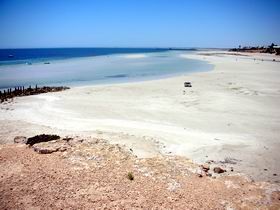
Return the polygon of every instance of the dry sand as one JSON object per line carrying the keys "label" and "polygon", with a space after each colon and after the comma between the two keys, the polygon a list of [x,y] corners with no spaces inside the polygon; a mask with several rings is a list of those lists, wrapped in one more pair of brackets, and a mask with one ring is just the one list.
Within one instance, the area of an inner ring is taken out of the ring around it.
{"label": "dry sand", "polygon": [[[280,157],[279,153],[280,145],[279,137],[280,121],[280,80],[280,63],[271,61],[273,57],[261,54],[245,56],[223,55],[188,55],[181,55],[190,58],[206,60],[215,65],[214,70],[209,72],[197,73],[165,79],[133,83],[79,87],[63,92],[46,94],[15,99],[12,103],[0,105],[1,126],[0,135],[2,143],[12,142],[15,135],[24,135],[29,136],[42,133],[74,134],[104,138],[113,143],[125,144],[128,148],[132,148],[135,154],[140,157],[151,157],[161,154],[169,154],[185,156],[198,163],[213,160],[220,164],[224,162],[225,166],[233,166],[235,171],[244,173],[257,180],[276,182],[280,182]],[[192,81],[193,88],[184,88],[183,81]],[[264,57],[265,61],[260,61]]]}
{"label": "dry sand", "polygon": [[[222,176],[218,175],[198,177],[193,171],[198,167],[185,158],[173,156],[162,156],[141,159],[134,156],[131,151],[117,145],[112,145],[101,139],[67,138],[69,139],[36,144],[32,146],[37,149],[54,148],[63,148],[63,151],[46,154],[38,154],[33,149],[21,144],[8,144],[0,145],[0,209],[179,209],[269,209],[280,209],[280,188],[275,184],[251,182],[240,176]],[[128,180],[128,173],[132,174],[134,180]]]}

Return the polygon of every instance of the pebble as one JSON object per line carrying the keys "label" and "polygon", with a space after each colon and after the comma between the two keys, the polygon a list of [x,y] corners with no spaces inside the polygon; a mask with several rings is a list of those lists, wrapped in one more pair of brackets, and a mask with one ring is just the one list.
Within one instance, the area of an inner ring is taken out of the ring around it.
{"label": "pebble", "polygon": [[219,167],[215,167],[213,170],[214,172],[219,174],[222,173],[226,172],[226,170]]}

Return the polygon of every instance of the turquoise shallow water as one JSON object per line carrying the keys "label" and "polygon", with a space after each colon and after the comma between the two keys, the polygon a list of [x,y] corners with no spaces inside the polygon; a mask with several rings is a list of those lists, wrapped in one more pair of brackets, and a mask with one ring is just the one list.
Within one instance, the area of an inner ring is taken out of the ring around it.
{"label": "turquoise shallow water", "polygon": [[119,54],[107,55],[92,57],[75,58],[63,60],[50,60],[46,63],[42,62],[34,63],[31,65],[26,64],[6,65],[0,66],[0,88],[15,87],[13,86],[25,85],[25,86],[38,84],[39,85],[66,85],[70,86],[85,85],[102,84],[126,82],[148,80],[162,78],[194,72],[211,70],[213,66],[205,61],[201,61],[183,58],[179,55],[193,52],[189,51],[163,51],[161,52],[152,52]]}
{"label": "turquoise shallow water", "polygon": [[[111,55],[115,54],[134,53],[138,53],[161,52],[168,51],[171,49],[163,48],[36,48],[32,49],[31,47],[27,49],[0,49],[0,65],[11,65],[16,64],[35,63],[46,62],[50,60],[57,60],[73,58],[90,57],[94,56]],[[192,48],[187,50],[193,50]]]}

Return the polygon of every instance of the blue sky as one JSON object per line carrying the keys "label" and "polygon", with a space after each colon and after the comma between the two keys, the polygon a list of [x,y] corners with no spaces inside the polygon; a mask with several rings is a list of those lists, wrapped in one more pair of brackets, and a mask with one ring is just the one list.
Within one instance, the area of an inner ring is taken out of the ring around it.
{"label": "blue sky", "polygon": [[0,48],[59,47],[235,47],[239,45],[267,45],[273,42],[280,44],[280,0],[182,0],[44,0],[0,0]]}

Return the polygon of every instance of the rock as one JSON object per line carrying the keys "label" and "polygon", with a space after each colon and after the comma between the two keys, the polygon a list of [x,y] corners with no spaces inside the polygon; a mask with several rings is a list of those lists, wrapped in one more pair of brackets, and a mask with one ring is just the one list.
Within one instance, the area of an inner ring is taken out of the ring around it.
{"label": "rock", "polygon": [[25,144],[27,142],[27,138],[24,136],[16,136],[14,139],[14,143],[18,143]]}
{"label": "rock", "polygon": [[208,172],[210,169],[209,165],[203,164],[205,165],[201,165],[201,167],[204,172]]}
{"label": "rock", "polygon": [[51,148],[37,147],[33,147],[34,151],[39,153],[42,154],[50,154],[54,152],[56,152],[59,150],[56,148]]}
{"label": "rock", "polygon": [[27,144],[29,144],[31,146],[37,143],[46,142],[59,139],[61,138],[57,135],[52,135],[40,134],[42,135],[37,135],[33,137],[27,139],[26,145]]}
{"label": "rock", "polygon": [[72,140],[74,139],[70,137],[66,137],[61,140],[63,140],[69,142],[71,140]]}
{"label": "rock", "polygon": [[202,176],[206,173],[202,170],[201,165],[200,167],[196,169],[195,174],[197,176],[201,178],[202,177],[204,177]]}
{"label": "rock", "polygon": [[200,173],[197,173],[197,175],[200,179],[201,178],[204,176]]}
{"label": "rock", "polygon": [[206,173],[206,176],[212,177],[212,174],[210,173]]}
{"label": "rock", "polygon": [[227,157],[223,160],[225,161],[219,161],[220,163],[225,164],[235,164],[239,161],[241,161],[234,158]]}
{"label": "rock", "polygon": [[226,170],[219,167],[216,167],[213,169],[214,173],[218,173],[218,174],[226,172]]}
{"label": "rock", "polygon": [[[72,139],[67,141],[69,145],[73,146],[77,144],[79,144],[85,142],[85,141],[86,140],[82,139],[75,137],[77,138],[72,138]],[[96,143],[94,142],[90,142],[94,144]]]}
{"label": "rock", "polygon": [[64,141],[60,141],[56,142],[46,142],[38,143],[32,146],[35,152],[38,152],[40,154],[49,154],[55,152],[61,152],[66,151],[69,147],[70,149],[70,145],[69,145]]}
{"label": "rock", "polygon": [[216,162],[213,160],[210,160],[206,161],[206,163],[210,164]]}

